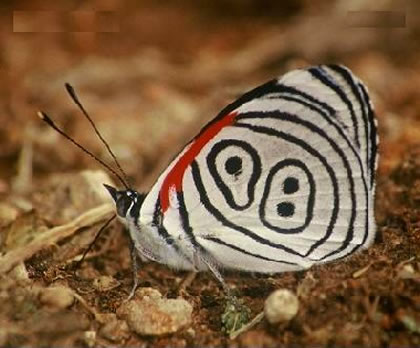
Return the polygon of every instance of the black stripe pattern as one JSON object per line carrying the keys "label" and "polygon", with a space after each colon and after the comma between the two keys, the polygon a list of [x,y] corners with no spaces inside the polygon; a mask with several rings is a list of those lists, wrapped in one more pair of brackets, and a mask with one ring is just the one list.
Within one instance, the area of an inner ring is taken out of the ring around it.
{"label": "black stripe pattern", "polygon": [[207,129],[230,113],[235,112],[236,116],[233,123],[221,129],[217,135],[208,141],[184,171],[181,190],[170,192],[170,205],[166,212],[162,210],[159,199],[162,182],[181,156],[183,151],[161,175],[144,202],[137,222],[150,248],[154,248],[152,239],[159,240],[159,254],[163,263],[179,268],[207,269],[200,255],[206,253],[219,267],[259,272],[280,272],[307,268],[314,264],[343,258],[372,242],[375,234],[374,199],[378,139],[373,108],[366,87],[350,70],[342,66],[330,65],[292,71],[247,93],[221,111],[193,140],[198,139]]}

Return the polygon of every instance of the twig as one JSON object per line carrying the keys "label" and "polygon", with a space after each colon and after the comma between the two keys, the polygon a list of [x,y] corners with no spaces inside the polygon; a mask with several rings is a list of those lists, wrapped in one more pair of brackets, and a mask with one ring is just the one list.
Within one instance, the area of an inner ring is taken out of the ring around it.
{"label": "twig", "polygon": [[178,293],[181,293],[186,290],[186,288],[190,286],[195,279],[197,275],[197,272],[193,271],[192,271],[188,273],[181,282],[177,289]]}
{"label": "twig", "polygon": [[38,237],[27,245],[14,249],[0,257],[0,274],[8,272],[20,262],[25,261],[39,251],[46,247],[74,234],[78,229],[92,225],[104,219],[114,211],[114,206],[111,204],[105,204],[92,209],[81,215],[69,223],[61,226],[55,227],[43,233]]}
{"label": "twig", "polygon": [[370,263],[366,266],[354,272],[352,276],[354,277],[352,278],[358,278],[362,276],[363,274],[367,272],[372,265],[372,262]]}
{"label": "twig", "polygon": [[[99,250],[94,252],[90,252],[85,256],[84,261],[96,258],[108,252],[111,243],[113,239],[113,235],[115,235],[115,233],[113,233],[108,236],[100,247],[100,249]],[[82,259],[83,253],[79,253],[70,259],[66,260],[65,263],[67,265],[71,264],[75,262],[79,262]]]}
{"label": "twig", "polygon": [[22,148],[19,155],[17,176],[13,180],[13,189],[18,193],[24,193],[29,191],[32,185],[32,180],[33,172],[32,174],[33,158],[33,132],[30,124],[25,130],[24,134],[24,138]]}
{"label": "twig", "polygon": [[259,323],[264,317],[264,313],[263,311],[258,314],[249,322],[245,325],[244,325],[239,329],[231,333],[229,336],[230,339],[234,339],[244,332],[247,331]]}
{"label": "twig", "polygon": [[82,296],[81,296],[75,292],[73,292],[74,297],[76,298],[83,307],[95,317],[95,320],[100,321],[101,321],[101,317],[99,312],[98,314],[95,309],[88,305],[86,301],[84,300]]}

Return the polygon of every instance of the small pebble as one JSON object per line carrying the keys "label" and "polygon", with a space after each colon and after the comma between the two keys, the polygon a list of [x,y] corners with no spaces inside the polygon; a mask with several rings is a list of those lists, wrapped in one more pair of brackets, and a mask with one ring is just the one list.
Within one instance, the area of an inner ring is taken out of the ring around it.
{"label": "small pebble", "polygon": [[70,307],[74,302],[74,296],[72,290],[68,288],[60,286],[56,286],[43,289],[40,294],[40,300],[43,304],[60,309],[64,309]]}
{"label": "small pebble", "polygon": [[29,282],[30,280],[28,272],[24,263],[25,262],[21,262],[15,266],[9,273],[9,276],[13,279],[17,281],[25,282]]}
{"label": "small pebble", "polygon": [[94,331],[85,331],[83,336],[84,340],[84,341],[88,347],[94,347],[96,342],[96,332]]}
{"label": "small pebble", "polygon": [[158,336],[173,333],[187,326],[191,323],[192,305],[185,300],[180,298],[176,299],[168,299],[162,298],[161,294],[156,290],[149,288],[144,288],[138,290],[134,299],[123,303],[117,310],[117,316],[126,321],[131,330],[140,335],[149,335]]}
{"label": "small pebble", "polygon": [[186,331],[186,332],[191,338],[195,338],[196,336],[196,331],[192,328],[188,328]]}
{"label": "small pebble", "polygon": [[[0,227],[4,226],[15,220],[17,217],[19,212],[18,209],[8,203],[2,202],[0,204]],[[0,182],[0,186],[1,188],[1,184]],[[0,187],[0,191],[1,193],[1,189]]]}
{"label": "small pebble", "polygon": [[95,317],[95,318],[99,323],[103,325],[110,322],[117,320],[117,317],[115,313],[97,313]]}
{"label": "small pebble", "polygon": [[157,300],[162,298],[162,297],[161,293],[157,290],[152,288],[138,288],[140,289],[136,290],[135,297],[141,299],[152,299]]}
{"label": "small pebble", "polygon": [[111,290],[119,286],[120,286],[121,283],[117,280],[111,276],[101,276],[99,277],[94,279],[93,282],[93,287],[97,290],[101,292],[103,292]]}
{"label": "small pebble", "polygon": [[294,293],[289,290],[285,289],[280,289],[275,291],[266,299],[264,307],[264,313],[267,320],[272,324],[289,321],[297,314],[299,306],[299,302],[297,297]]}
{"label": "small pebble", "polygon": [[99,334],[104,338],[110,341],[115,342],[121,341],[127,339],[130,335],[129,328],[127,324],[124,320],[118,320],[116,319],[109,322],[108,322],[100,329]]}

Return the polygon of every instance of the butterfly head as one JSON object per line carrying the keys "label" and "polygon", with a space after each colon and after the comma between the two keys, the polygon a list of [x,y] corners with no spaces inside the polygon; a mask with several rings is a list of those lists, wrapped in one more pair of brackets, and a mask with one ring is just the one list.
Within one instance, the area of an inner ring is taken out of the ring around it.
{"label": "butterfly head", "polygon": [[119,191],[115,188],[111,186],[104,184],[105,187],[110,194],[114,201],[116,206],[117,213],[120,218],[132,218],[137,219],[139,215],[139,212],[145,197],[145,195],[131,189],[128,189]]}

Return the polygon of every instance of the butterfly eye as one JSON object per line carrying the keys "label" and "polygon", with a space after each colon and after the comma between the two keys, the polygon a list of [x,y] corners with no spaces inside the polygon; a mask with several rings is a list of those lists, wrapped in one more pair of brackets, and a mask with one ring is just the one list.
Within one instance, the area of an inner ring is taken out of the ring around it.
{"label": "butterfly eye", "polygon": [[126,217],[128,211],[130,207],[133,203],[133,198],[128,195],[124,193],[117,198],[116,205],[117,212],[120,217]]}
{"label": "butterfly eye", "polygon": [[232,156],[227,159],[225,163],[225,169],[227,173],[231,175],[238,176],[242,173],[242,159],[238,156]]}

